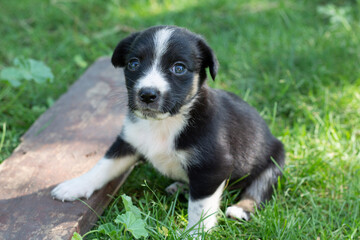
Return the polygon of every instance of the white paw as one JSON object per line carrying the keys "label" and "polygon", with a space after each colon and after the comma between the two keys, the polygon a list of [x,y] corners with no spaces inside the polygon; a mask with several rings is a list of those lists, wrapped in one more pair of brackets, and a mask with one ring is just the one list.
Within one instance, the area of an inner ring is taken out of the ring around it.
{"label": "white paw", "polygon": [[231,206],[226,209],[226,213],[225,213],[227,217],[230,217],[234,219],[243,220],[248,221],[250,218],[250,214],[245,211],[240,207],[235,206]]}
{"label": "white paw", "polygon": [[165,191],[169,194],[174,195],[179,189],[182,190],[183,190],[183,188],[185,184],[183,183],[177,182],[175,182],[173,183],[166,188]]}
{"label": "white paw", "polygon": [[62,201],[73,201],[79,198],[80,198],[84,197],[88,199],[96,189],[96,188],[92,182],[87,179],[83,177],[79,177],[64,182],[60,184],[51,191],[51,193],[52,197]]}

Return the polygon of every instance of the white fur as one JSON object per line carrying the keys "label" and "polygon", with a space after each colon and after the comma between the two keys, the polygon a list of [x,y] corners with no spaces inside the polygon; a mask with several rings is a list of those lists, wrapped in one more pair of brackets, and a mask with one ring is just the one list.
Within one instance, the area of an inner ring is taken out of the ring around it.
{"label": "white fur", "polygon": [[240,220],[244,220],[248,221],[249,219],[249,215],[240,207],[235,206],[231,206],[227,208],[226,212],[226,216],[229,217],[235,218]]}
{"label": "white fur", "polygon": [[169,85],[165,78],[165,77],[157,67],[153,65],[149,72],[145,74],[142,78],[138,80],[138,82],[135,87],[136,91],[138,91],[142,88],[151,87],[151,88],[155,88],[160,91],[161,94],[163,94],[169,90]]}
{"label": "white fur", "polygon": [[155,52],[156,60],[158,59],[165,53],[168,46],[168,42],[174,30],[169,28],[163,28],[156,32],[154,36]]}
{"label": "white fur", "polygon": [[134,122],[128,117],[125,118],[122,134],[123,139],[136,148],[138,152],[142,154],[146,159],[150,161],[155,168],[164,175],[176,180],[180,180],[188,183],[188,176],[184,169],[191,164],[190,160],[191,156],[187,151],[175,149],[175,140],[178,135],[186,125],[187,123],[188,114],[197,98],[193,98],[189,103],[185,105],[180,109],[179,114],[173,115],[160,120],[156,119],[149,119],[137,118]]}
{"label": "white fur", "polygon": [[78,198],[84,197],[89,198],[95,190],[97,190],[101,188],[107,183],[127,170],[136,162],[137,156],[128,156],[118,159],[112,159],[102,158],[91,170],[84,174],[79,177],[66,181],[58,185],[51,193],[54,198],[64,201],[72,201]]}
{"label": "white fur", "polygon": [[178,135],[185,125],[186,117],[181,114],[180,114],[161,120],[143,119],[139,118],[133,122],[127,117],[123,128],[122,136],[125,140],[136,148],[138,152],[144,155],[153,165],[158,171],[167,176],[177,180],[189,181],[184,168],[187,164],[188,157],[188,153],[184,151],[175,150],[174,141],[177,135]]}
{"label": "white fur", "polygon": [[217,189],[211,196],[201,199],[193,201],[190,197],[188,208],[188,229],[199,223],[202,218],[204,220],[200,224],[199,228],[195,227],[191,232],[196,232],[200,229],[204,229],[206,232],[216,225],[217,221],[217,214],[219,209],[221,197],[224,189],[225,181],[220,184],[220,185]]}

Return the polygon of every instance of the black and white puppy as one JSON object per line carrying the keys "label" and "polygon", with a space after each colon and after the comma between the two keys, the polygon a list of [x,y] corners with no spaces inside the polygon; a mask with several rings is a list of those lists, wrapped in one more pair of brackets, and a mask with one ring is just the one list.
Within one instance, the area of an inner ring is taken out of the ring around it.
{"label": "black and white puppy", "polygon": [[102,159],[88,172],[81,176],[58,185],[52,192],[52,196],[60,200],[72,200],[83,197],[89,198],[95,190],[99,189],[115,177],[125,172],[143,156],[161,173],[173,179],[189,184],[190,194],[188,209],[188,228],[197,224],[201,218],[205,217],[200,226],[209,231],[216,223],[216,213],[219,207],[221,196],[227,181],[236,182],[236,187],[242,190],[240,202],[227,208],[226,215],[233,218],[248,220],[252,211],[271,197],[273,186],[281,175],[280,167],[284,167],[284,151],[282,143],[271,134],[266,124],[257,111],[235,95],[221,90],[214,90],[205,83],[207,67],[213,80],[218,72],[218,63],[214,53],[203,38],[183,28],[172,26],[157,26],[133,34],[121,41],[117,46],[112,57],[112,64],[116,67],[124,67],[128,99],[128,112],[121,133]]}

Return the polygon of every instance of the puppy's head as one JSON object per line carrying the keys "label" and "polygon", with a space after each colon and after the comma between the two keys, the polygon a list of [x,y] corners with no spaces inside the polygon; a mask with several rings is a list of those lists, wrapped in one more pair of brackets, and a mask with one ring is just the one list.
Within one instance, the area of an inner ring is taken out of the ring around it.
{"label": "puppy's head", "polygon": [[211,49],[201,37],[192,33],[185,29],[173,26],[157,26],[135,33],[124,39],[117,46],[112,57],[112,64],[116,67],[124,67],[124,70],[129,99],[128,100],[129,109],[139,117],[144,118],[162,119],[178,113],[184,105],[188,104],[196,95],[206,78],[206,68],[209,68],[211,77],[215,79],[218,67],[218,63],[215,55]]}

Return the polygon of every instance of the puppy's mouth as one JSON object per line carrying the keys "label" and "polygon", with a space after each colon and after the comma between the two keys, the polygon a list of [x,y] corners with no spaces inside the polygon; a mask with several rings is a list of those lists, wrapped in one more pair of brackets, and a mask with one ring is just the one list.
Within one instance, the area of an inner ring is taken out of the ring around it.
{"label": "puppy's mouth", "polygon": [[166,118],[170,116],[170,113],[166,113],[151,109],[136,109],[138,110],[133,110],[133,113],[138,117],[144,119],[148,119],[161,120]]}
{"label": "puppy's mouth", "polygon": [[142,119],[151,119],[158,120],[165,119],[172,114],[166,110],[169,106],[168,107],[164,106],[166,100],[164,95],[159,92],[156,88],[142,88],[133,94],[129,95],[129,106],[132,112],[138,117]]}

